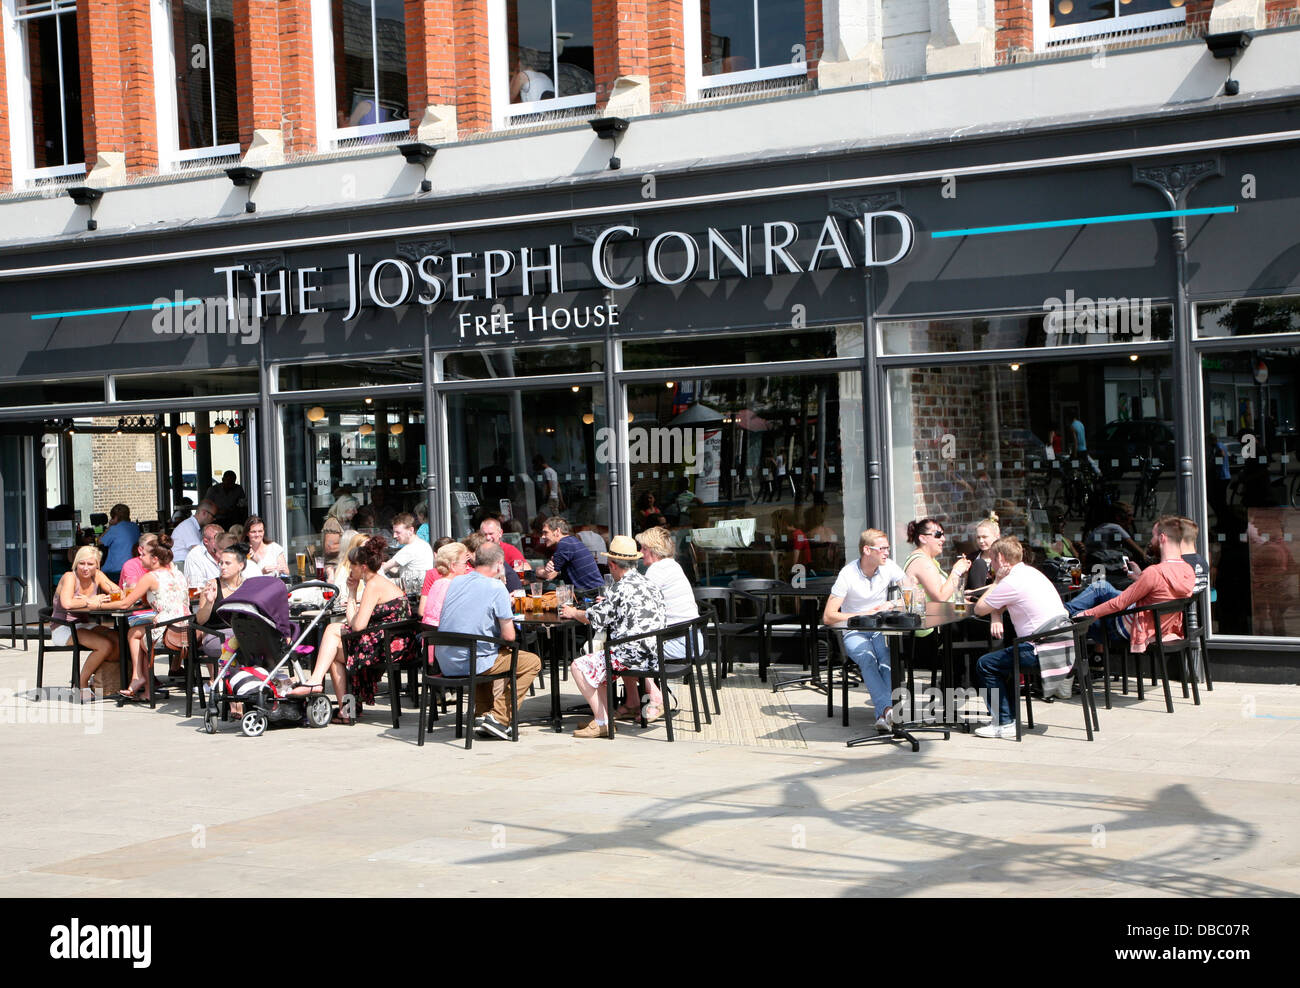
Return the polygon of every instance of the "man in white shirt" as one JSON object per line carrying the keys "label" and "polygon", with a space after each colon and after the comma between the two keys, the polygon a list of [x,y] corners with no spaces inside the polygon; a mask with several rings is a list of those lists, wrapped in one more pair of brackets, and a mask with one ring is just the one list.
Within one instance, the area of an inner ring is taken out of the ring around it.
{"label": "man in white shirt", "polygon": [[211,580],[219,577],[220,567],[218,541],[224,533],[220,525],[212,523],[204,526],[201,532],[201,542],[189,552],[182,568],[188,587],[203,587]]}
{"label": "man in white shirt", "polygon": [[404,511],[393,518],[393,536],[401,547],[385,567],[385,571],[388,575],[397,577],[397,581],[407,593],[418,592],[422,589],[425,577],[434,564],[434,554],[430,544],[417,537],[414,517]]}
{"label": "man in white shirt", "polygon": [[214,522],[217,510],[215,504],[208,500],[203,500],[198,506],[194,514],[176,526],[172,533],[173,547],[173,561],[182,568],[191,550],[203,542],[202,532],[204,527]]}
{"label": "man in white shirt", "polygon": [[[996,579],[974,605],[974,613],[979,617],[1006,608],[1019,636],[1032,635],[1053,621],[1068,621],[1069,617],[1056,589],[1044,574],[1023,562],[1023,549],[1018,539],[1004,536],[990,547],[990,568]],[[982,655],[976,663],[976,680],[988,693],[992,722],[975,730],[980,737],[1016,739],[1012,702],[1018,702],[1018,685],[1011,682],[1013,667],[1012,649],[1008,647]],[[1039,669],[1040,661],[1035,646],[1022,643],[1017,646],[1021,670]],[[1041,651],[1070,648],[1073,642],[1066,640],[1036,646]]]}
{"label": "man in white shirt", "polygon": [[[907,581],[904,571],[889,558],[890,548],[888,537],[883,531],[868,528],[859,539],[859,559],[845,566],[840,572],[833,586],[823,614],[823,623],[830,625],[842,624],[854,616],[878,613],[896,606],[888,598],[889,586]],[[890,717],[892,710],[892,674],[890,650],[884,635],[878,632],[846,631],[842,633],[845,652],[859,667],[877,716],[876,729],[883,733],[891,732]]]}

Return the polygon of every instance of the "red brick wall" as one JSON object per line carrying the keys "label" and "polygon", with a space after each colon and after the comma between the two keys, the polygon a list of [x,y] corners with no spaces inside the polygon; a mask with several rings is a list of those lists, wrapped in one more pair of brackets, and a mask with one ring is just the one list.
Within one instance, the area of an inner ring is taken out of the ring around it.
{"label": "red brick wall", "polygon": [[995,0],[996,30],[996,50],[999,57],[1015,51],[1029,51],[1033,49],[1033,0]]}
{"label": "red brick wall", "polygon": [[1186,0],[1186,18],[1189,25],[1204,27],[1207,24],[1214,4],[1214,0]]}
{"label": "red brick wall", "polygon": [[1283,15],[1300,12],[1300,0],[1267,0],[1266,7],[1266,12],[1268,16],[1268,23],[1272,25],[1282,23]]}
{"label": "red brick wall", "polygon": [[158,166],[156,105],[155,101],[150,0],[117,0],[119,59],[123,91],[123,132],[127,167],[131,172],[153,171]]}
{"label": "red brick wall", "polygon": [[455,74],[458,109],[458,128],[463,133],[488,130],[492,126],[488,45],[487,0],[453,0]]}
{"label": "red brick wall", "polygon": [[408,101],[411,123],[417,127],[427,106],[438,104],[455,104],[457,90],[454,48],[447,43],[454,30],[454,0],[406,0],[405,13],[407,49]]}
{"label": "red brick wall", "polygon": [[[12,169],[10,141],[9,113],[0,114],[0,189],[8,189],[12,184]],[[7,82],[4,46],[0,43],[0,94],[4,94],[7,99]]]}
{"label": "red brick wall", "polygon": [[684,24],[681,0],[656,0],[651,5],[647,20],[648,71],[650,79],[652,107],[657,108],[665,104],[680,103],[686,99],[685,81]]}
{"label": "red brick wall", "polygon": [[279,113],[286,153],[304,153],[316,150],[317,138],[310,0],[256,0],[257,4],[275,8],[278,14],[279,46],[280,106],[269,111],[272,129],[277,111]]}
{"label": "red brick wall", "polygon": [[124,113],[124,83],[121,59],[116,0],[85,0],[77,6],[78,39],[81,65],[83,126],[87,171],[92,168],[101,152],[122,152],[126,149]]}
{"label": "red brick wall", "polygon": [[807,70],[809,79],[816,81],[817,75],[817,70],[823,43],[823,17],[821,0],[806,0],[805,7],[805,23]]}
{"label": "red brick wall", "polygon": [[649,75],[649,36],[647,10],[648,0],[593,0],[594,55],[597,107],[603,109],[618,78],[626,75]]}

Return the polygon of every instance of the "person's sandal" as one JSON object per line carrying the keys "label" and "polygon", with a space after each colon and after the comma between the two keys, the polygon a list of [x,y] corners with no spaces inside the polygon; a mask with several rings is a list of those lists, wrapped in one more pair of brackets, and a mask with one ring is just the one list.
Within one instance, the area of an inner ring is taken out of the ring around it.
{"label": "person's sandal", "polygon": [[660,720],[663,716],[663,712],[662,707],[652,704],[647,704],[644,708],[644,717],[647,724]]}
{"label": "person's sandal", "polygon": [[636,722],[640,720],[641,716],[640,708],[634,709],[625,705],[617,708],[615,712],[615,720],[620,721]]}

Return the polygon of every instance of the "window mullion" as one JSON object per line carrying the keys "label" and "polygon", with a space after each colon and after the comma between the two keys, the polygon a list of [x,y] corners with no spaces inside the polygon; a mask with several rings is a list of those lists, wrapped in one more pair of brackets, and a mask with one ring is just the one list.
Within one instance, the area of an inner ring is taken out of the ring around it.
{"label": "window mullion", "polygon": [[54,16],[56,38],[57,62],[57,70],[60,99],[60,112],[62,143],[62,164],[66,166],[69,162],[68,155],[67,122],[66,118],[67,112],[64,79],[64,64],[61,27],[61,16],[56,12]]}
{"label": "window mullion", "polygon": [[761,50],[759,32],[759,0],[752,0],[754,40],[754,68],[761,68],[760,55]]}
{"label": "window mullion", "polygon": [[374,92],[372,108],[372,123],[379,123],[381,118],[380,110],[379,75],[379,49],[377,31],[377,17],[375,7],[376,0],[370,0],[370,6],[372,37],[372,69]]}

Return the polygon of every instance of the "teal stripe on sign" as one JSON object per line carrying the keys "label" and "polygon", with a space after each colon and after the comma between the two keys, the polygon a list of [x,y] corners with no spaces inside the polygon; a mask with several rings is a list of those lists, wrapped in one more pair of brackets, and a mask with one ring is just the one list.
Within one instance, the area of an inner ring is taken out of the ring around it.
{"label": "teal stripe on sign", "polygon": [[81,316],[155,310],[171,307],[198,305],[202,304],[202,299],[190,299],[179,302],[154,303],[139,305],[134,305],[34,314],[30,316],[30,320],[40,320],[77,317]]}
{"label": "teal stripe on sign", "polygon": [[931,237],[936,239],[1073,226],[1126,222],[1187,216],[1233,213],[1237,211],[1237,206],[1216,206],[1179,210],[1110,215],[1003,225],[931,232]]}

